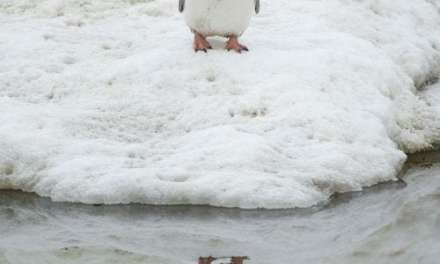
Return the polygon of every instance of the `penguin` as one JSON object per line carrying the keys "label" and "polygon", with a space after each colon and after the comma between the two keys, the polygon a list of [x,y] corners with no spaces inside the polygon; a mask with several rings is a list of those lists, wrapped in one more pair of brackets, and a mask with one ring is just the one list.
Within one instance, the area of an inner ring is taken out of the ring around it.
{"label": "penguin", "polygon": [[260,0],[179,0],[179,11],[184,14],[186,23],[194,34],[194,48],[195,52],[201,51],[205,52],[212,47],[206,38],[213,36],[218,36],[227,38],[226,47],[228,51],[233,50],[239,53],[250,50],[246,46],[240,43],[238,39],[248,27],[251,18],[254,13],[258,14],[260,10]]}

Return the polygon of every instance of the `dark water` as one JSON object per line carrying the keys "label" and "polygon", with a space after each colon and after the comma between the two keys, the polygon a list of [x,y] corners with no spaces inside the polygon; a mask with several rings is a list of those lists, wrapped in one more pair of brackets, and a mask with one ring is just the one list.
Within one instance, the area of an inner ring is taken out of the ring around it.
{"label": "dark water", "polygon": [[196,263],[199,256],[215,256],[246,255],[252,259],[244,263],[266,263],[270,264],[291,263],[418,263],[440,264],[440,165],[420,166],[408,170],[404,178],[407,183],[394,183],[382,184],[362,192],[336,196],[328,205],[319,208],[269,211],[260,210],[252,211],[185,206],[179,207],[158,207],[137,205],[121,206],[92,206],[64,203],[55,203],[32,194],[10,191],[0,191],[0,263],[26,264],[39,263]]}

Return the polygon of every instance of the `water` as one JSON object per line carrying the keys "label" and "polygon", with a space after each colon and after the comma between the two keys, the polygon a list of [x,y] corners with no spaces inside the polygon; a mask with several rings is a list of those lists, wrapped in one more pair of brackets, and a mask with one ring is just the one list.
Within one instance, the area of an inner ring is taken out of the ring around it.
{"label": "water", "polygon": [[[90,206],[78,204],[56,203],[36,195],[13,191],[0,191],[0,263],[26,264],[37,263],[196,263],[199,256],[215,256],[246,255],[252,259],[246,263],[266,263],[270,264],[289,263],[417,263],[437,264],[440,258],[440,165],[420,166],[409,169],[404,179],[407,184],[401,182],[382,184],[361,192],[339,195],[327,205],[318,208],[274,211],[226,209],[187,206],[173,207],[159,207],[140,205],[118,206]],[[417,163],[427,159],[419,156]]]}

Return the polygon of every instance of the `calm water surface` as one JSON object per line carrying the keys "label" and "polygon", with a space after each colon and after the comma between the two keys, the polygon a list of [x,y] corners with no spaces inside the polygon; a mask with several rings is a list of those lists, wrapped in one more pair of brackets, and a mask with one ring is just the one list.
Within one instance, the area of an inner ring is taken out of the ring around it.
{"label": "calm water surface", "polygon": [[92,206],[64,203],[55,203],[32,194],[10,191],[0,191],[0,263],[24,264],[43,263],[196,263],[199,256],[216,256],[247,255],[252,259],[246,263],[286,264],[291,263],[418,263],[435,264],[440,263],[440,164],[428,167],[417,167],[408,171],[404,179],[408,183],[391,183],[379,185],[360,193],[347,194],[336,197],[326,206],[311,209],[266,211],[262,210],[250,211],[187,206],[177,207],[159,207],[138,205],[118,206]]}

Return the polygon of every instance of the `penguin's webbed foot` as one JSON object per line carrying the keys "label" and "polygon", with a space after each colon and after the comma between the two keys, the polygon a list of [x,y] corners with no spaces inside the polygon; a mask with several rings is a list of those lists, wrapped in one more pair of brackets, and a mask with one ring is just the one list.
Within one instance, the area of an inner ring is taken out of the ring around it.
{"label": "penguin's webbed foot", "polygon": [[233,50],[239,53],[241,53],[244,51],[249,51],[249,49],[244,45],[240,44],[237,37],[233,36],[231,36],[227,42],[226,44],[226,48],[228,51]]}
{"label": "penguin's webbed foot", "polygon": [[206,53],[208,49],[212,49],[212,47],[209,43],[204,36],[198,33],[195,33],[194,44],[194,50],[195,52],[202,51]]}

